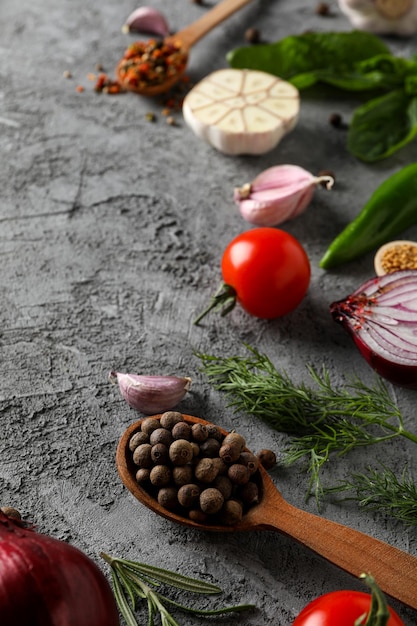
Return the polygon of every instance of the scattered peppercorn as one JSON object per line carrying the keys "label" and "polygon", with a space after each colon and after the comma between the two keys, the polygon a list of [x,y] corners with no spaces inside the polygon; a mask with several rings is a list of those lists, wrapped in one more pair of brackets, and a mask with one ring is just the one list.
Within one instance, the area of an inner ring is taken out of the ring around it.
{"label": "scattered peppercorn", "polygon": [[245,32],[245,40],[249,43],[255,44],[259,43],[260,39],[260,32],[257,28],[251,27],[252,28],[248,28]]}
{"label": "scattered peppercorn", "polygon": [[340,113],[332,113],[329,118],[329,122],[333,127],[338,128],[342,128],[343,126],[343,119]]}
{"label": "scattered peppercorn", "polygon": [[329,16],[331,11],[330,12],[330,7],[328,3],[323,2],[319,2],[316,6],[315,10],[318,15],[323,16]]}
{"label": "scattered peppercorn", "polygon": [[156,113],[151,112],[147,112],[145,116],[146,120],[150,122],[155,122],[157,118],[155,114]]}
{"label": "scattered peppercorn", "polygon": [[259,460],[259,461],[266,470],[270,470],[271,469],[275,466],[277,461],[275,453],[271,450],[267,449],[263,449],[258,452],[257,456]]}

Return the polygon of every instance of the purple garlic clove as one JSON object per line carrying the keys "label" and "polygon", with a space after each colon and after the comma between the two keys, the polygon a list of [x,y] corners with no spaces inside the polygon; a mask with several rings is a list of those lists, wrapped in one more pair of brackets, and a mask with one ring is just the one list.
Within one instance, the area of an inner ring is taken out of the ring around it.
{"label": "purple garlic clove", "polygon": [[148,33],[164,37],[168,36],[170,33],[167,21],[162,13],[152,7],[142,6],[131,12],[121,30],[126,33],[133,32],[139,32]]}
{"label": "purple garlic clove", "polygon": [[109,375],[109,380],[113,383],[117,381],[122,396],[131,407],[145,414],[152,415],[167,411],[173,409],[182,399],[190,388],[191,384],[191,378],[187,377],[148,375],[140,375],[123,373],[112,371]]}
{"label": "purple garlic clove", "polygon": [[246,221],[259,226],[274,226],[295,218],[303,212],[311,202],[317,184],[323,184],[330,190],[334,183],[334,179],[331,175],[315,176],[297,165],[280,165],[269,168],[256,177],[254,181],[234,190],[234,200],[239,205],[240,213]]}

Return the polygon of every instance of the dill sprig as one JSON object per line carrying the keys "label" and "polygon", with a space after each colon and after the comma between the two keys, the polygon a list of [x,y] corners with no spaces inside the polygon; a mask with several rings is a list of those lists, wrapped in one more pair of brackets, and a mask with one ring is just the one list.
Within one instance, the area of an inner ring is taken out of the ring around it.
{"label": "dill sprig", "polygon": [[310,481],[307,495],[314,493],[318,504],[322,495],[321,470],[333,454],[341,456],[358,447],[373,445],[401,436],[417,444],[417,435],[405,430],[401,413],[383,381],[377,379],[373,387],[367,386],[358,378],[354,378],[343,387],[336,388],[332,383],[327,369],[323,366],[320,372],[308,365],[307,370],[314,385],[295,384],[285,372],[280,372],[266,355],[247,345],[249,356],[218,357],[201,353],[195,353],[202,363],[202,370],[216,389],[226,393],[231,400],[229,405],[237,411],[243,411],[261,419],[277,430],[292,436],[289,445],[283,452],[285,464],[289,465],[301,459],[306,460],[310,471]]}
{"label": "dill sprig", "polygon": [[382,465],[377,469],[368,467],[366,472],[353,474],[349,480],[341,481],[338,485],[326,489],[325,493],[333,493],[352,492],[352,496],[347,496],[342,499],[356,501],[360,507],[365,507],[389,516],[400,521],[407,526],[417,526],[417,487],[406,465],[402,471],[399,478],[389,467]]}
{"label": "dill sprig", "polygon": [[139,626],[134,613],[137,608],[137,599],[146,601],[148,610],[148,626],[155,626],[155,616],[159,613],[162,626],[181,626],[168,610],[166,605],[172,606],[179,610],[195,615],[208,616],[216,616],[234,612],[241,612],[256,607],[249,604],[226,607],[210,610],[200,609],[183,605],[167,597],[156,590],[161,584],[168,585],[187,592],[209,595],[221,593],[221,589],[215,585],[162,568],[139,562],[113,557],[103,552],[99,554],[111,568],[112,583],[114,595],[121,614],[126,622],[127,626]]}

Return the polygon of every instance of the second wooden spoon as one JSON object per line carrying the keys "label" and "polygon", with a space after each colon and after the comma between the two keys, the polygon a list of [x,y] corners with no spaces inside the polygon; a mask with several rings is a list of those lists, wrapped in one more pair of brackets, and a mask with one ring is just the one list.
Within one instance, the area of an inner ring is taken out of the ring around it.
{"label": "second wooden spoon", "polygon": [[164,43],[176,45],[179,41],[181,46],[180,52],[183,57],[184,62],[175,74],[162,80],[163,73],[161,76],[161,81],[156,83],[152,81],[147,82],[145,78],[139,81],[133,81],[127,80],[128,73],[126,71],[126,58],[121,59],[116,69],[116,73],[119,81],[125,89],[138,93],[145,96],[155,96],[168,91],[179,81],[185,70],[190,48],[206,34],[226,19],[235,12],[252,0],[224,0],[213,8],[196,21],[175,34],[164,39]]}

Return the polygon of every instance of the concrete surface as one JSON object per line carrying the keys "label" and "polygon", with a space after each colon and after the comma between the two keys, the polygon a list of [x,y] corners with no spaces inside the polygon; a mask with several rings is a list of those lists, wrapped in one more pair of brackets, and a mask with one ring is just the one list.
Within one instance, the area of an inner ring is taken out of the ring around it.
{"label": "concrete surface", "polygon": [[[200,372],[194,349],[227,356],[244,352],[243,341],[265,352],[296,380],[308,382],[305,363],[328,366],[337,385],[354,373],[370,383],[375,377],[342,330],[329,318],[328,303],[347,294],[372,275],[372,255],[330,274],[318,269],[318,261],[331,240],[364,204],[373,190],[389,175],[416,158],[416,142],[376,166],[366,166],[347,154],[345,132],[333,128],[327,119],[335,110],[348,119],[353,110],[352,99],[334,95],[325,99],[303,96],[299,126],[272,152],[261,157],[225,157],[195,137],[175,112],[176,126],[166,124],[161,103],[131,94],[112,96],[95,93],[89,76],[101,64],[110,74],[132,37],[120,32],[125,18],[136,5],[133,0],[36,0],[0,0],[0,253],[1,436],[0,443],[0,484],[2,504],[14,505],[42,531],[75,544],[99,562],[98,551],[156,564],[218,583],[225,591],[222,603],[254,602],[259,610],[219,621],[224,624],[289,626],[304,604],[323,592],[344,588],[361,588],[360,583],[282,536],[268,532],[231,536],[205,534],[181,528],[156,516],[136,502],[118,479],[114,459],[117,442],[127,426],[141,417],[126,405],[115,387],[107,382],[108,371],[191,375],[194,387],[179,408],[243,433],[253,451],[268,446],[279,452],[287,439],[248,415],[235,415],[223,397],[214,391]],[[312,262],[312,283],[302,306],[284,319],[268,322],[253,319],[238,308],[225,320],[212,314],[200,328],[192,325],[193,318],[205,305],[220,281],[219,260],[228,241],[247,227],[231,200],[233,187],[248,181],[265,168],[278,163],[295,163],[315,173],[322,169],[334,170],[338,182],[332,194],[319,189],[307,213],[285,227],[303,242]],[[327,18],[316,15],[314,0],[256,0],[194,47],[189,70],[193,82],[226,65],[225,52],[244,43],[245,28],[255,24],[266,42],[307,30],[350,30],[335,1]],[[346,504],[326,504],[321,514],[417,554],[416,531]],[[396,440],[378,449],[356,452],[332,464],[331,481],[363,468],[369,458],[382,459],[398,470],[406,461],[417,478],[416,454],[411,445]],[[314,501],[304,502],[308,478],[303,466],[272,473],[277,486],[294,505],[316,512]],[[173,31],[192,21],[209,8],[185,0],[148,2],[164,12]],[[395,388],[394,392],[410,430],[415,430],[415,393]],[[417,38],[386,40],[393,49],[406,55],[416,52]],[[417,624],[416,613],[393,601],[407,625]],[[204,620],[178,615],[181,625],[204,624]],[[146,120],[149,111],[156,113],[155,124]],[[417,237],[416,227],[406,236]]]}

